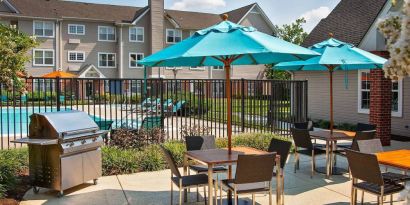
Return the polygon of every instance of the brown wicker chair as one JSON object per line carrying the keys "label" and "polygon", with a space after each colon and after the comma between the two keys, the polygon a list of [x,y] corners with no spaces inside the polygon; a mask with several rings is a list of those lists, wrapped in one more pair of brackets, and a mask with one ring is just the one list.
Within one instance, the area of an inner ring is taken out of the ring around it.
{"label": "brown wicker chair", "polygon": [[[222,189],[226,188],[230,190],[234,193],[234,204],[237,205],[238,203],[238,194],[252,194],[252,200],[255,205],[255,193],[269,193],[269,205],[272,205],[272,174],[274,169],[276,153],[270,153],[270,154],[258,155],[239,155],[238,158],[236,172],[234,179],[226,179],[221,181],[220,198],[222,205]],[[279,201],[277,197],[277,199],[277,204]]]}
{"label": "brown wicker chair", "polygon": [[[205,205],[206,203],[206,188],[208,185],[208,176],[205,174],[201,174],[185,176],[182,176],[180,172],[179,171],[174,159],[169,151],[167,150],[162,146],[161,145],[161,150],[163,151],[165,158],[171,170],[171,205],[173,202],[173,184],[177,185],[179,189],[179,204],[181,205],[182,203],[182,190],[186,188],[193,187],[204,187],[204,191]],[[217,193],[215,189],[215,196],[216,194]]]}
{"label": "brown wicker chair", "polygon": [[314,145],[311,140],[308,130],[304,129],[291,128],[292,136],[294,141],[295,149],[295,164],[294,171],[296,174],[296,170],[299,169],[299,154],[300,154],[312,157],[311,168],[311,178],[312,178],[314,174],[315,164],[315,156],[320,154],[324,154],[327,152],[326,151],[317,146]]}
{"label": "brown wicker chair", "polygon": [[[277,190],[277,194],[280,194],[281,204],[284,204],[284,167],[285,165],[291,149],[292,143],[288,141],[281,140],[273,138],[270,143],[268,150],[268,152],[276,153],[276,154],[280,156],[280,168],[281,166],[280,181],[281,179],[280,185],[281,189]],[[274,172],[273,176],[276,176],[277,174],[278,173]]]}
{"label": "brown wicker chair", "polygon": [[[350,170],[352,175],[351,204],[356,204],[357,198],[357,190],[361,190],[376,195],[378,198],[378,204],[383,204],[383,197],[390,194],[390,204],[392,204],[392,200],[393,194],[400,192],[404,189],[404,185],[394,183],[386,182],[382,175],[377,158],[374,154],[361,153],[356,151],[350,150],[346,150],[346,155],[349,165]],[[360,182],[357,180],[361,180]]]}
{"label": "brown wicker chair", "polygon": [[[186,146],[187,151],[201,150],[212,149],[216,149],[216,147],[215,136],[209,135],[205,135],[207,136],[186,136],[185,140]],[[190,174],[190,169],[198,174],[205,173],[209,172],[208,171],[208,167],[207,166],[194,164],[195,165],[189,165],[188,174],[189,176]],[[225,173],[229,170],[223,166],[217,166],[213,167],[213,173],[216,173],[216,180],[219,181],[219,173]],[[197,190],[197,201],[199,201],[198,194],[198,187]]]}

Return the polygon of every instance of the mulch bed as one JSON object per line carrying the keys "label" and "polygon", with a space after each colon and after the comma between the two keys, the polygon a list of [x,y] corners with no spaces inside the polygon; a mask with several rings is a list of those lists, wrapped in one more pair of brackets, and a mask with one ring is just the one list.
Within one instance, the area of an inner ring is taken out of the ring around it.
{"label": "mulch bed", "polygon": [[8,191],[7,193],[7,197],[4,199],[0,199],[0,205],[18,205],[19,203],[23,198],[25,193],[31,188],[30,181],[28,174],[29,173],[24,173],[18,177],[18,179],[19,183],[14,187],[14,189]]}

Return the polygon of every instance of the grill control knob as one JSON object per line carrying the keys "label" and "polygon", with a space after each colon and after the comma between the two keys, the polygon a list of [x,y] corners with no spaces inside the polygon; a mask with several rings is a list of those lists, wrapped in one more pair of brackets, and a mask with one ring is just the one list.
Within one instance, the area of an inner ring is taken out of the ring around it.
{"label": "grill control knob", "polygon": [[81,143],[81,144],[85,144],[86,142],[86,140],[82,140]]}
{"label": "grill control knob", "polygon": [[91,140],[94,142],[98,139],[95,137]]}
{"label": "grill control knob", "polygon": [[72,142],[68,145],[71,147],[74,146],[74,142]]}

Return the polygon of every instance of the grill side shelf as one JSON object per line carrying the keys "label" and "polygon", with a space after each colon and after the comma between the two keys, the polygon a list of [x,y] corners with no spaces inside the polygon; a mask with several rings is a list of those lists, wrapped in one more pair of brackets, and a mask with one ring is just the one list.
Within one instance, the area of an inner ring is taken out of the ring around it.
{"label": "grill side shelf", "polygon": [[28,144],[35,145],[53,145],[58,144],[58,139],[38,139],[26,138],[23,138],[19,139],[11,141],[11,142],[16,143]]}

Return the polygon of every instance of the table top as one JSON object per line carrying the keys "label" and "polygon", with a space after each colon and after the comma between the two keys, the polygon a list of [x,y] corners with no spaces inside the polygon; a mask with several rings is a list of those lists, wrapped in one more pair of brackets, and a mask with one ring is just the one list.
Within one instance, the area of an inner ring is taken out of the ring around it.
{"label": "table top", "polygon": [[318,130],[314,131],[310,131],[309,133],[311,137],[311,138],[329,141],[346,140],[352,140],[354,137],[356,133],[355,132],[338,130],[334,130],[332,134],[330,131],[331,130]]}
{"label": "table top", "polygon": [[380,164],[386,165],[399,168],[402,169],[410,170],[410,150],[407,150],[403,149],[405,150],[400,150],[388,151],[384,152],[376,153],[376,155]]}
{"label": "table top", "polygon": [[267,154],[268,152],[248,147],[234,147],[232,148],[232,152],[229,156],[227,149],[212,149],[202,150],[188,151],[186,152],[186,156],[191,159],[193,159],[202,162],[206,164],[219,164],[234,163],[238,160],[238,155],[243,154]]}

